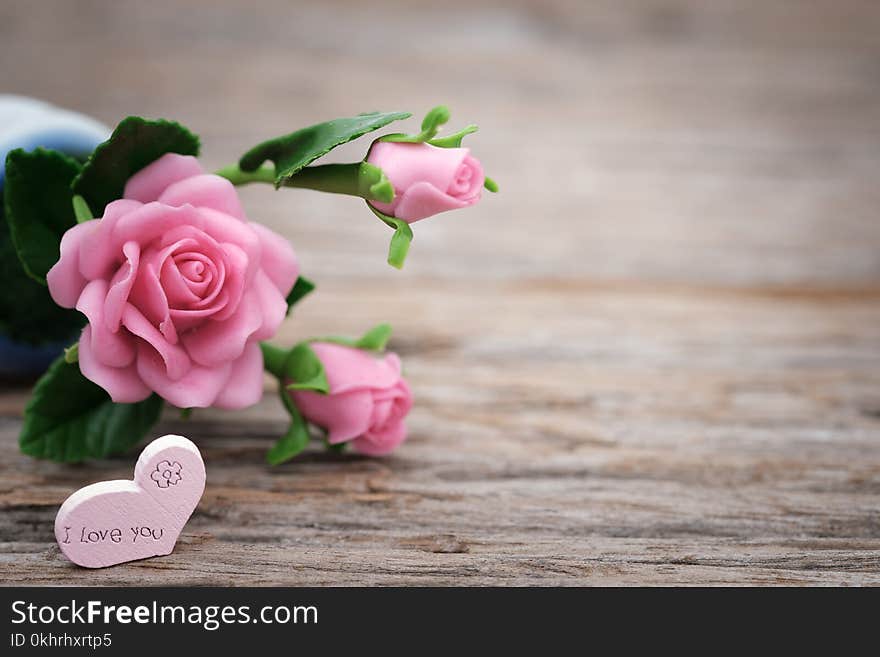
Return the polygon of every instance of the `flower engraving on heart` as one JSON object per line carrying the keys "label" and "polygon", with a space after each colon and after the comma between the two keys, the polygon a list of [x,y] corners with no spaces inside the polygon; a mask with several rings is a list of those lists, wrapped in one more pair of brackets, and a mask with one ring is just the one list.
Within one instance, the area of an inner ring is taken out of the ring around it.
{"label": "flower engraving on heart", "polygon": [[157,465],[155,470],[151,474],[151,479],[156,482],[158,488],[166,488],[170,485],[176,485],[182,478],[181,471],[183,466],[178,462],[171,462],[164,460]]}
{"label": "flower engraving on heart", "polygon": [[99,568],[139,559],[170,554],[174,549],[180,532],[200,501],[205,485],[205,467],[201,456],[194,443],[181,436],[168,435],[155,440],[144,449],[137,461],[133,479],[106,481],[89,485],[73,493],[61,506],[55,520],[56,539],[63,554],[79,566]]}

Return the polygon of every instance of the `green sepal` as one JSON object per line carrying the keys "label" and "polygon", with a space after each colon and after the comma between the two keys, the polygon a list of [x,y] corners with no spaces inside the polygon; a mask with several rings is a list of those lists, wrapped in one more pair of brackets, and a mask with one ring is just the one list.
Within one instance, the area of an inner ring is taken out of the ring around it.
{"label": "green sepal", "polygon": [[278,465],[293,458],[305,449],[310,439],[307,423],[298,410],[291,402],[285,390],[281,387],[280,396],[290,416],[290,423],[287,430],[269,450],[266,455],[266,461],[271,465]]}
{"label": "green sepal", "polygon": [[288,354],[284,369],[286,378],[291,382],[283,384],[287,390],[306,390],[325,394],[329,393],[329,385],[323,365],[308,343],[304,342],[292,348]]}
{"label": "green sepal", "polygon": [[72,187],[74,193],[81,195],[92,209],[102,215],[107,204],[122,197],[125,185],[130,177],[166,153],[172,152],[184,155],[199,155],[199,138],[177,122],[162,119],[152,120],[136,116],[129,116],[120,122],[108,140],[98,145],[74,181]]}
{"label": "green sepal", "polygon": [[367,200],[371,200],[386,203],[391,203],[394,199],[395,194],[394,187],[381,168],[368,162],[364,161],[359,164],[359,174],[358,181],[359,193],[358,195]]}
{"label": "green sepal", "polygon": [[349,443],[348,441],[332,444],[325,437],[324,441],[324,445],[326,450],[333,453],[340,454],[344,453],[347,449]]}
{"label": "green sepal", "polygon": [[[263,351],[267,364],[271,358],[275,363],[270,371],[274,371],[279,381],[279,396],[290,418],[290,423],[287,430],[270,449],[266,455],[266,461],[271,465],[278,465],[295,457],[307,446],[310,439],[307,423],[293,402],[284,384],[284,371],[290,354],[266,343],[262,343]],[[279,364],[278,360],[283,358],[284,362]]]}
{"label": "green sepal", "polygon": [[485,177],[484,184],[485,189],[493,193],[497,193],[499,190],[498,184],[492,179],[488,177]]}
{"label": "green sepal", "polygon": [[287,315],[289,315],[294,305],[314,290],[316,286],[313,282],[299,275],[291,291],[287,296],[286,301],[288,306],[287,311]]}
{"label": "green sepal", "polygon": [[45,285],[47,272],[59,260],[59,247],[62,235],[77,222],[73,209],[70,183],[80,171],[81,167],[76,161],[59,152],[41,148],[28,152],[18,148],[12,151],[6,156],[5,211],[11,239],[24,270],[31,278]]}
{"label": "green sepal", "polygon": [[85,199],[80,195],[73,195],[72,200],[72,206],[75,218],[77,223],[84,223],[93,219],[94,219],[94,215],[88,205]]}
{"label": "green sepal", "polygon": [[374,112],[359,115],[355,117],[338,119],[310,126],[287,135],[262,142],[243,155],[239,162],[240,169],[245,172],[254,171],[267,160],[271,160],[275,165],[275,188],[282,186],[284,182],[313,161],[328,153],[334,148],[385,126],[392,122],[409,118],[412,114],[405,112],[379,113]]}
{"label": "green sepal", "polygon": [[19,441],[21,451],[31,456],[66,462],[76,462],[123,452],[139,442],[159,418],[164,401],[155,394],[138,403],[122,404],[113,403],[105,391],[82,375],[77,365],[65,363],[64,356],[59,356],[36,384],[25,410],[24,419]]}
{"label": "green sepal", "polygon": [[64,363],[71,364],[78,363],[79,357],[79,343],[77,342],[70,346],[65,348],[63,353]]}
{"label": "green sepal", "polygon": [[339,336],[329,336],[312,339],[310,342],[328,342],[365,350],[379,352],[384,351],[393,331],[391,324],[383,323],[375,326],[370,329],[359,338],[355,339]]}
{"label": "green sepal", "polygon": [[260,346],[263,357],[264,365],[264,369],[282,382],[285,375],[285,369],[288,352],[281,348],[266,342],[260,342]]}
{"label": "green sepal", "polygon": [[451,113],[448,107],[441,105],[433,108],[427,113],[421,124],[421,131],[415,135],[409,135],[401,133],[386,135],[380,138],[379,141],[410,143],[418,143],[427,142],[433,139],[439,131],[441,126],[448,122]]}
{"label": "green sepal", "polygon": [[368,203],[368,206],[375,215],[387,225],[395,230],[390,242],[387,260],[388,264],[398,269],[402,269],[413,237],[413,233],[409,224],[401,219],[384,214]]}
{"label": "green sepal", "polygon": [[456,148],[460,147],[463,139],[466,135],[474,133],[478,130],[478,126],[474,124],[470,124],[457,132],[444,137],[435,138],[428,141],[428,143],[434,146],[444,148]]}

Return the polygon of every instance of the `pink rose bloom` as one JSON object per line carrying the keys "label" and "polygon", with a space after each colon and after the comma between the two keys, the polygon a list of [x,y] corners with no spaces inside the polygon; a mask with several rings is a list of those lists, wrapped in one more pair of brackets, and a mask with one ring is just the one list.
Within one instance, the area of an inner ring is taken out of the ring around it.
{"label": "pink rose bloom", "polygon": [[391,353],[378,357],[362,350],[331,343],[314,342],[310,345],[324,367],[329,386],[329,395],[310,391],[290,391],[292,401],[307,420],[328,430],[328,442],[335,444],[350,441],[358,452],[374,456],[388,454],[406,439],[405,418],[412,406],[412,393],[406,381],[402,378],[400,360],[396,354]]}
{"label": "pink rose bloom", "polygon": [[480,200],[485,179],[482,166],[478,160],[471,156],[469,148],[443,148],[424,143],[409,143],[376,141],[373,145],[367,157],[368,162],[381,168],[395,189],[395,198],[390,204],[371,202],[376,209],[387,215],[396,217],[410,223],[441,212],[467,207],[475,204]]}
{"label": "pink rose bloom", "polygon": [[178,408],[201,407],[241,408],[256,403],[262,395],[263,363],[258,341],[272,337],[286,315],[286,297],[298,275],[298,261],[288,241],[261,225],[248,222],[233,185],[224,178],[204,173],[196,158],[169,153],[141,170],[127,181],[123,198],[107,204],[102,217],[71,227],[61,239],[61,258],[46,275],[50,293],[58,305],[79,310],[89,319],[79,341],[79,366],[84,376],[106,390],[115,402],[130,403],[145,399],[154,391]]}

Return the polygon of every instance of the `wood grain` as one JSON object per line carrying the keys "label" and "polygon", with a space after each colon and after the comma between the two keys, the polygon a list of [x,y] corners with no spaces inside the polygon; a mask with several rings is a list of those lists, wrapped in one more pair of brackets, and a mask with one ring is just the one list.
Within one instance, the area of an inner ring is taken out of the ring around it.
{"label": "wood grain", "polygon": [[[0,56],[4,89],[42,97],[113,122],[126,113],[172,116],[202,133],[208,165],[221,165],[257,141],[339,112],[452,105],[454,121],[482,123],[471,144],[503,191],[474,209],[421,222],[404,273],[383,264],[389,234],[352,199],[248,188],[242,194],[250,215],[289,235],[318,289],[284,327],[281,343],[328,332],[353,333],[388,320],[417,398],[407,443],[387,460],[327,454],[316,446],[292,464],[269,469],[262,455],[284,426],[284,413],[273,394],[246,412],[198,411],[189,422],[168,414],[156,432],[182,432],[200,444],[209,473],[206,494],[171,556],[93,572],[68,564],[52,541],[53,514],[70,491],[94,480],[130,475],[134,455],[75,467],[37,461],[19,455],[15,441],[27,389],[8,387],[0,395],[0,584],[662,584],[880,584],[880,224],[877,220],[880,165],[880,6],[870,2],[581,2],[445,3],[442,12],[427,3],[263,2],[259,13],[245,2],[125,2],[108,3],[6,2],[0,9]],[[336,159],[359,157],[359,145],[347,147]]]}

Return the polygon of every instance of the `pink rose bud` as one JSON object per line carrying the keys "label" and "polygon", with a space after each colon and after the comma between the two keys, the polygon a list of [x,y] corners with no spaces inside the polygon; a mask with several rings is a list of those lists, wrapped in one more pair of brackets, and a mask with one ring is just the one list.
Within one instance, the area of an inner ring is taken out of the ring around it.
{"label": "pink rose bud", "polygon": [[258,402],[263,388],[263,361],[258,342],[272,337],[284,319],[287,307],[285,299],[298,277],[298,261],[287,240],[260,225],[248,222],[232,183],[221,177],[205,174],[194,157],[168,153],[129,178],[122,199],[108,203],[101,218],[79,224],[66,231],[61,242],[61,258],[46,275],[50,293],[58,305],[78,308],[89,319],[79,341],[79,366],[84,376],[106,390],[115,402],[138,402],[155,392],[179,408],[200,407],[242,408]]}
{"label": "pink rose bud", "polygon": [[351,441],[357,452],[375,456],[389,453],[402,443],[406,436],[405,418],[412,406],[412,395],[408,383],[402,378],[400,359],[393,353],[377,356],[362,350],[331,343],[314,342],[310,346],[324,367],[329,386],[329,395],[310,391],[290,391],[292,400],[306,420],[328,430],[328,441],[333,444]]}
{"label": "pink rose bud", "polygon": [[475,204],[480,200],[485,179],[482,166],[478,160],[471,156],[469,148],[441,148],[425,143],[379,142],[374,143],[367,158],[368,162],[381,168],[394,187],[395,197],[391,204],[372,202],[373,206],[382,213],[396,217],[410,223],[441,212],[467,207]]}

